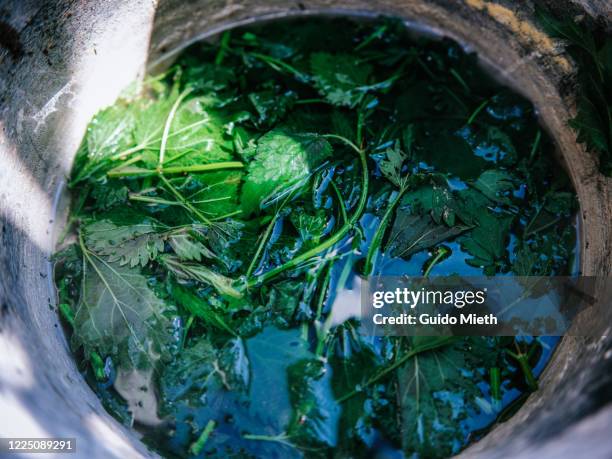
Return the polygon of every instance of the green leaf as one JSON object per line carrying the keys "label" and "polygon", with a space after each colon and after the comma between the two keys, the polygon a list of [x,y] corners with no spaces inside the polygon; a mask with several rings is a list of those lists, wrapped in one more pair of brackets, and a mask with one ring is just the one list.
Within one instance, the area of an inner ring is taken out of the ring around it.
{"label": "green leaf", "polygon": [[104,167],[110,167],[109,161],[111,157],[129,148],[133,143],[132,133],[135,123],[135,119],[133,111],[123,104],[118,104],[98,112],[90,122],[83,140],[75,158],[75,165],[72,176],[72,184],[89,178]]}
{"label": "green leaf", "polygon": [[509,173],[502,170],[496,169],[483,172],[479,177],[472,185],[476,189],[485,195],[489,199],[494,202],[508,205],[512,204],[510,192],[515,188],[515,178]]}
{"label": "green leaf", "polygon": [[279,93],[279,88],[275,88],[249,94],[248,98],[253,107],[258,115],[257,124],[261,126],[272,126],[280,121],[292,107],[298,96],[295,92],[289,90],[283,93]]}
{"label": "green leaf", "polygon": [[171,272],[180,279],[186,279],[195,280],[205,284],[213,286],[220,294],[235,298],[240,298],[244,295],[235,288],[233,279],[224,276],[205,266],[200,264],[184,262],[176,257],[165,255],[159,259],[167,268]]}
{"label": "green leaf", "polygon": [[454,175],[464,180],[477,177],[480,172],[486,167],[487,163],[485,160],[475,155],[469,143],[463,138],[457,134],[440,132],[436,132],[436,134],[431,136],[424,144],[424,150],[419,153],[420,159],[430,165],[435,165],[437,170]]}
{"label": "green leaf", "polygon": [[176,282],[171,282],[170,287],[172,295],[180,306],[186,310],[190,314],[202,320],[205,324],[216,328],[236,337],[236,332],[231,328],[223,317],[222,311],[218,311],[218,308],[210,301],[195,294],[189,289]]}
{"label": "green leaf", "polygon": [[393,148],[387,148],[385,151],[386,158],[380,161],[379,166],[382,174],[394,185],[399,188],[403,186],[404,180],[402,176],[402,168],[408,156],[401,150],[399,141],[396,141]]}
{"label": "green leaf", "polygon": [[278,201],[293,191],[302,187],[304,183],[332,152],[332,147],[326,139],[316,134],[292,134],[281,131],[273,130],[263,136],[258,142],[256,156],[249,165],[248,172],[243,185],[241,198],[242,206],[245,216],[249,215]]}
{"label": "green leaf", "polygon": [[297,362],[313,356],[308,349],[308,343],[301,338],[297,329],[283,331],[273,328],[267,328],[262,332],[246,341],[247,354],[251,363],[251,374],[256,375],[251,381],[249,390],[250,406],[250,411],[261,416],[263,422],[258,431],[248,432],[255,434],[278,434],[285,431],[290,424],[293,410],[290,396],[288,374],[288,369]]}
{"label": "green leaf", "polygon": [[195,344],[183,350],[180,359],[176,359],[164,369],[160,379],[160,390],[162,399],[169,404],[173,404],[181,402],[193,405],[214,404],[216,397],[222,398],[225,391],[246,392],[250,380],[248,359],[246,357],[243,341],[238,338],[229,340],[222,349],[217,350],[205,337],[199,337]]}
{"label": "green leaf", "polygon": [[338,426],[340,415],[340,407],[334,400],[331,384],[331,373],[323,361],[314,359],[304,359],[292,365],[288,370],[288,379],[290,398],[293,409],[293,414],[288,433],[293,443],[302,444],[309,449],[320,445],[326,447],[335,447],[338,442]]}
{"label": "green leaf", "polygon": [[167,306],[148,286],[147,280],[137,269],[108,262],[91,252],[86,252],[83,273],[82,289],[75,316],[75,340],[85,347],[86,355],[95,350],[103,356],[112,356],[116,358],[115,364],[125,368],[153,366],[166,352],[171,336],[168,330],[169,322],[163,315]]}
{"label": "green leaf", "polygon": [[329,102],[335,105],[346,106],[353,108],[361,102],[366,94],[368,78],[373,68],[368,64],[359,63],[354,56],[346,54],[332,54],[321,52],[317,52],[310,55],[310,62],[311,70],[316,87],[321,95],[325,97]]}
{"label": "green leaf", "polygon": [[458,225],[450,227],[435,223],[429,215],[423,215],[413,214],[400,208],[397,212],[387,247],[392,256],[402,257],[407,258],[411,255],[422,250],[432,247],[442,242],[449,240],[470,229],[470,226]]}
{"label": "green leaf", "polygon": [[143,218],[139,223],[131,223],[139,218],[130,217],[130,222],[118,224],[109,219],[102,219],[89,223],[83,230],[87,246],[96,253],[107,258],[109,262],[117,262],[121,265],[127,265],[134,267],[139,265],[144,267],[148,262],[156,258],[164,249],[164,237],[160,224],[149,218]]}
{"label": "green leaf", "polygon": [[466,260],[467,264],[485,269],[485,274],[489,275],[494,273],[497,265],[506,258],[506,245],[513,217],[505,215],[495,215],[486,210],[481,212],[478,218],[476,227],[468,234],[461,239],[461,246],[474,258]]}
{"label": "green leaf", "polygon": [[[475,337],[456,340],[449,345],[427,352],[416,355],[397,371],[398,396],[400,397],[402,447],[407,457],[448,457],[454,455],[466,442],[465,432],[461,422],[480,410],[476,401],[484,395],[479,387],[478,383],[483,381],[477,369],[491,364],[497,356],[496,350],[490,346],[485,337]],[[417,339],[434,339],[426,337]]]}
{"label": "green leaf", "polygon": [[225,121],[219,112],[209,107],[210,101],[204,97],[196,97],[183,102],[178,109],[172,122],[167,141],[164,165],[169,166],[183,166],[195,164],[208,164],[232,159],[233,146],[231,138],[225,135]]}
{"label": "green leaf", "polygon": [[289,214],[290,221],[298,232],[302,241],[306,242],[311,246],[316,246],[320,241],[327,228],[328,222],[326,213],[323,209],[319,209],[313,214],[306,213],[306,211],[297,209]]}
{"label": "green leaf", "polygon": [[168,241],[177,256],[182,260],[192,261],[190,260],[200,261],[204,258],[213,259],[217,256],[201,242],[192,235],[187,232],[169,234]]}

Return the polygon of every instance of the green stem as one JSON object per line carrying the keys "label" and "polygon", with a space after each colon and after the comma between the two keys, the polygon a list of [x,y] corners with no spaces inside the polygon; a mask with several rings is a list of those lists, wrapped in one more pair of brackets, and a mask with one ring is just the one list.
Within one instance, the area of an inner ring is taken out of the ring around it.
{"label": "green stem", "polygon": [[430,273],[434,266],[448,255],[450,251],[451,250],[444,246],[440,246],[437,251],[435,255],[428,264],[426,269],[423,275],[424,277],[428,277]]}
{"label": "green stem", "polygon": [[337,399],[337,403],[341,403],[353,397],[362,392],[366,388],[376,383],[411,359],[417,355],[443,346],[455,340],[457,337],[449,336],[421,345],[409,350],[400,358],[394,361],[394,363],[388,366],[376,375],[370,378],[366,383]]}
{"label": "green stem", "polygon": [[156,169],[134,168],[127,168],[123,165],[118,168],[113,169],[107,172],[107,176],[112,178],[119,177],[127,177],[134,176],[143,177],[164,174],[176,174],[194,172],[205,172],[230,169],[240,169],[244,168],[244,164],[238,161],[225,161],[227,162],[222,162],[207,164],[201,164],[186,166],[162,167]]}
{"label": "green stem", "polygon": [[331,180],[330,183],[335,193],[339,203],[340,212],[344,223],[348,222],[348,216],[345,203],[339,190],[337,186],[333,180]]}
{"label": "green stem", "polygon": [[466,125],[468,125],[472,123],[478,115],[486,106],[489,102],[489,98],[488,100],[483,101],[474,111],[468,119],[466,123]]}
{"label": "green stem", "polygon": [[387,208],[379,224],[370,244],[366,258],[364,269],[364,275],[369,276],[374,268],[375,260],[382,242],[385,233],[390,220],[398,203],[409,187],[406,185],[402,186],[397,194]]}
{"label": "green stem", "polygon": [[256,251],[247,270],[246,275],[247,278],[250,278],[256,266],[260,256],[263,251],[269,237],[278,219],[279,213],[280,212],[276,212],[266,228],[263,234],[259,243]]}
{"label": "green stem", "polygon": [[90,353],[90,359],[96,380],[101,381],[106,381],[106,376],[104,370],[104,363],[102,357],[96,352],[94,351]]}
{"label": "green stem", "polygon": [[159,158],[158,165],[161,168],[164,162],[165,153],[167,141],[171,126],[177,111],[179,107],[182,102],[190,93],[194,89],[188,88],[182,92],[174,103],[167,117],[162,136],[159,154]]}
{"label": "green stem", "polygon": [[538,129],[532,148],[530,152],[529,160],[530,164],[532,162],[541,140],[541,131],[542,130]]}
{"label": "green stem", "polygon": [[216,424],[214,420],[209,420],[207,424],[202,432],[196,441],[190,446],[189,451],[194,455],[198,455],[202,452],[209,437],[215,428]]}
{"label": "green stem", "polygon": [[362,171],[362,187],[359,201],[356,210],[348,221],[335,233],[325,241],[313,248],[299,255],[285,263],[272,269],[261,275],[255,278],[248,279],[245,285],[246,288],[254,287],[262,284],[277,276],[283,272],[297,267],[309,259],[330,248],[338,242],[343,239],[360,218],[366,206],[368,194],[368,176],[367,159],[364,151],[358,148],[350,141],[344,137],[332,134],[328,134],[323,137],[334,138],[343,141],[357,152],[360,159]]}
{"label": "green stem", "polygon": [[491,391],[492,399],[497,402],[501,400],[501,371],[499,367],[494,367],[490,369],[490,379]]}
{"label": "green stem", "polygon": [[69,304],[65,303],[60,303],[59,306],[59,310],[62,317],[69,323],[72,328],[74,328],[75,324],[75,317],[73,312]]}
{"label": "green stem", "polygon": [[215,58],[215,65],[220,66],[224,59],[226,52],[229,47],[229,43],[231,36],[231,31],[230,30],[223,32],[219,45],[219,50]]}

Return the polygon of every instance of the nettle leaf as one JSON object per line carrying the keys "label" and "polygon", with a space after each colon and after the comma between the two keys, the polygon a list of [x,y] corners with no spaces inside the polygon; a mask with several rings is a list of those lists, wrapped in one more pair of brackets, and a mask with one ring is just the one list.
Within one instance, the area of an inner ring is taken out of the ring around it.
{"label": "nettle leaf", "polygon": [[172,295],[179,305],[183,308],[190,314],[202,320],[207,325],[209,325],[233,336],[236,336],[236,332],[229,326],[227,321],[223,317],[223,312],[209,301],[209,297],[203,298],[192,292],[190,288],[184,287],[177,282],[170,282],[170,287]]}
{"label": "nettle leaf", "polygon": [[610,151],[612,147],[609,143],[608,134],[608,120],[605,121],[594,102],[588,96],[581,96],[578,101],[578,111],[576,116],[569,121],[570,126],[578,133],[577,142],[584,143],[589,151]]}
{"label": "nettle leaf", "polygon": [[87,355],[93,350],[104,356],[116,357],[115,363],[122,368],[147,367],[155,364],[166,352],[172,336],[169,330],[169,322],[162,314],[167,308],[164,301],[157,297],[149,287],[146,279],[137,269],[106,261],[92,252],[88,252],[84,263],[81,295],[75,312],[75,338],[77,343],[84,346]]}
{"label": "nettle leaf", "polygon": [[[493,364],[498,353],[489,343],[485,337],[473,337],[455,340],[449,345],[416,355],[397,371],[398,394],[401,413],[402,446],[406,457],[449,457],[458,452],[466,442],[465,427],[462,422],[480,410],[477,401],[484,395],[478,383],[484,381],[478,369]],[[424,340],[437,338],[424,337],[415,339]]]}
{"label": "nettle leaf", "polygon": [[135,123],[135,119],[133,111],[123,104],[118,104],[103,110],[96,114],[89,124],[84,138],[76,154],[75,165],[71,179],[71,184],[75,184],[92,176],[97,176],[99,172],[112,166],[111,157],[118,154],[132,146],[133,142],[132,133]]}
{"label": "nettle leaf", "polygon": [[308,343],[301,337],[298,329],[284,330],[269,327],[262,332],[246,341],[247,354],[251,363],[251,372],[253,376],[249,390],[250,411],[257,414],[262,420],[261,426],[257,426],[258,430],[249,433],[274,435],[285,431],[292,421],[293,408],[289,388],[288,369],[301,360],[314,357],[308,349]]}
{"label": "nettle leaf", "polygon": [[486,168],[487,162],[483,159],[475,154],[471,146],[463,137],[456,133],[448,132],[441,130],[425,139],[423,143],[424,148],[419,154],[420,159],[426,163],[435,165],[437,170],[449,173],[465,180],[477,177],[482,170]]}
{"label": "nettle leaf", "polygon": [[201,264],[184,262],[176,257],[166,255],[161,257],[160,260],[166,267],[166,268],[180,279],[187,280],[195,280],[213,287],[221,294],[236,298],[240,298],[244,295],[234,287],[234,280],[216,272],[213,270]]}
{"label": "nettle leaf", "polygon": [[200,241],[192,235],[186,232],[169,234],[168,241],[177,256],[182,260],[192,261],[190,260],[200,261],[204,258],[213,259],[217,256]]}
{"label": "nettle leaf", "polygon": [[243,176],[242,172],[232,171],[219,171],[199,174],[192,174],[190,179],[185,188],[180,187],[180,191],[185,190],[185,195],[192,205],[204,213],[208,218],[213,219],[221,218],[229,214],[240,210],[238,201],[239,197],[239,188]]}
{"label": "nettle leaf", "polygon": [[258,115],[257,124],[264,126],[272,126],[281,120],[292,107],[298,96],[295,92],[290,90],[280,93],[279,88],[275,88],[249,94],[248,99]]}
{"label": "nettle leaf", "polygon": [[461,239],[461,245],[473,258],[465,261],[472,266],[483,268],[486,275],[491,275],[495,273],[497,267],[505,258],[507,254],[506,244],[513,218],[512,216],[504,215],[495,215],[488,211],[483,210],[478,217],[477,226],[468,234]]}
{"label": "nettle leaf", "polygon": [[405,178],[402,177],[402,170],[404,163],[408,157],[401,149],[399,141],[396,141],[393,148],[387,148],[385,151],[386,158],[380,161],[379,166],[382,174],[394,185],[399,188],[403,186]]}
{"label": "nettle leaf", "polygon": [[489,126],[484,130],[480,131],[477,135],[472,145],[476,154],[481,157],[485,158],[486,160],[507,165],[515,164],[518,156],[512,140],[508,134],[496,126]]}
{"label": "nettle leaf", "polygon": [[232,159],[233,145],[231,137],[225,135],[225,121],[220,113],[209,107],[210,103],[206,97],[196,97],[183,102],[177,110],[171,126],[166,145],[166,158],[163,165],[170,166],[200,164],[206,164],[221,161],[227,161]]}
{"label": "nettle leaf", "polygon": [[511,205],[511,192],[515,187],[515,177],[508,172],[496,169],[483,172],[477,180],[471,184],[473,187],[481,192],[490,200],[502,204]]}
{"label": "nettle leaf", "polygon": [[328,217],[323,209],[317,209],[314,215],[305,212],[304,210],[300,209],[290,213],[289,217],[291,222],[299,234],[301,239],[311,245],[317,245],[325,232],[328,225]]}
{"label": "nettle leaf", "polygon": [[295,190],[299,190],[312,174],[332,154],[332,147],[326,139],[316,134],[295,134],[272,130],[259,139],[256,156],[249,165],[248,172],[243,185],[241,199],[243,211],[246,216],[281,200]]}
{"label": "nettle leaf", "polygon": [[229,340],[221,349],[217,349],[205,338],[200,337],[194,344],[181,351],[181,358],[173,361],[170,365],[166,366],[160,378],[160,391],[162,399],[171,404],[181,403],[187,403],[192,406],[213,404],[216,397],[224,397],[221,393],[226,391],[245,392],[248,387],[250,378],[249,371],[249,362],[246,356],[243,340],[237,338]]}
{"label": "nettle leaf", "polygon": [[356,57],[346,54],[332,54],[321,52],[317,52],[310,55],[310,62],[311,70],[316,87],[321,95],[325,97],[328,101],[335,105],[347,106],[352,108],[359,104],[363,99],[367,91],[368,78],[373,68],[368,64],[364,64],[357,61]]}
{"label": "nettle leaf", "polygon": [[88,158],[92,160],[99,160],[110,156],[119,153],[130,146],[132,139],[130,134],[134,126],[135,121],[133,112],[124,105],[120,104],[109,107],[98,113],[92,120],[88,126],[85,139],[86,151]]}
{"label": "nettle leaf", "polygon": [[517,276],[540,276],[549,275],[550,262],[541,259],[543,258],[536,252],[531,249],[528,244],[524,244],[517,252],[512,266],[512,272]]}
{"label": "nettle leaf", "polygon": [[129,191],[127,187],[119,185],[107,183],[103,185],[96,183],[92,189],[91,196],[96,202],[96,207],[101,210],[105,211],[117,205],[127,203]]}
{"label": "nettle leaf", "polygon": [[482,193],[474,189],[469,188],[459,191],[456,195],[452,206],[459,219],[466,224],[472,226],[476,226],[482,213],[490,207],[491,201]]}
{"label": "nettle leaf", "polygon": [[138,104],[134,104],[134,127],[132,132],[134,145],[144,148],[154,149],[158,150],[161,143],[161,139],[167,118],[177,98],[179,97],[178,86],[174,85],[168,89],[163,90],[156,94],[154,98],[144,99],[139,99]]}
{"label": "nettle leaf", "polygon": [[290,397],[293,408],[293,414],[288,433],[293,443],[303,444],[309,448],[319,445],[326,447],[335,447],[338,442],[338,426],[342,407],[334,399],[331,383],[331,373],[322,360],[316,359],[305,359],[294,364],[287,370]]}
{"label": "nettle leaf", "polygon": [[401,208],[397,212],[387,247],[392,256],[402,257],[407,258],[411,255],[422,250],[432,247],[442,242],[449,240],[470,229],[470,226],[458,225],[450,227],[442,224],[438,224],[428,215],[413,214]]}
{"label": "nettle leaf", "polygon": [[84,227],[83,231],[88,248],[107,258],[109,262],[117,262],[121,265],[127,265],[134,267],[139,265],[144,267],[148,262],[156,258],[164,249],[164,236],[159,224],[148,218],[144,218],[140,223],[115,224],[111,219],[96,220]]}

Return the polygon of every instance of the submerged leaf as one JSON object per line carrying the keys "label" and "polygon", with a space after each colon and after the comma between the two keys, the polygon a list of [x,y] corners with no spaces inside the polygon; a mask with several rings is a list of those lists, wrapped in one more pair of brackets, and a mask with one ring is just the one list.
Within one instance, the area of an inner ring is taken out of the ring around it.
{"label": "submerged leaf", "polygon": [[242,207],[245,215],[249,215],[259,210],[279,201],[301,187],[304,183],[332,152],[332,147],[326,139],[316,134],[294,134],[273,130],[263,136],[259,141],[257,147],[257,154],[249,166],[247,175],[242,190]]}
{"label": "submerged leaf", "polygon": [[515,188],[514,177],[508,172],[501,170],[489,170],[482,173],[477,180],[473,183],[473,187],[478,190],[491,200],[491,201],[503,204],[511,204],[511,200],[508,196],[509,192]]}
{"label": "submerged leaf", "polygon": [[84,264],[82,290],[75,316],[75,337],[78,343],[84,346],[87,352],[96,351],[104,356],[122,357],[117,360],[124,367],[138,367],[154,365],[164,354],[171,337],[167,329],[169,321],[162,315],[167,305],[148,287],[147,280],[136,269],[105,261],[93,253],[89,253]]}
{"label": "submerged leaf", "polygon": [[362,101],[367,91],[365,87],[372,69],[370,65],[357,62],[356,57],[346,54],[332,54],[321,52],[311,54],[310,59],[310,64],[316,86],[319,91],[327,100],[333,104],[350,107],[354,107]]}
{"label": "submerged leaf", "polygon": [[144,218],[140,223],[118,225],[109,219],[95,221],[89,224],[84,228],[85,240],[88,247],[95,252],[108,258],[108,262],[117,262],[121,265],[129,264],[129,267],[144,266],[151,260],[156,258],[159,253],[163,252],[164,246],[164,234],[160,232],[160,225],[148,218]]}
{"label": "submerged leaf", "polygon": [[449,227],[445,225],[435,223],[430,216],[414,214],[399,208],[392,228],[390,237],[387,248],[392,256],[407,258],[411,255],[422,250],[432,247],[442,242],[447,241],[470,229],[470,226],[460,225]]}

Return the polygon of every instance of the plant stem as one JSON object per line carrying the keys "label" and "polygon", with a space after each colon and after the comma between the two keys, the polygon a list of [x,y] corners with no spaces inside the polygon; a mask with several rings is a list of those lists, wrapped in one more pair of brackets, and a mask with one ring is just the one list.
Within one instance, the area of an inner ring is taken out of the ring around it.
{"label": "plant stem", "polygon": [[363,275],[367,276],[370,275],[374,267],[375,261],[385,233],[390,220],[398,203],[399,203],[401,198],[409,188],[407,185],[403,185],[390,203],[385,212],[371,241],[366,258]]}
{"label": "plant stem", "polygon": [[164,157],[169,133],[171,125],[173,121],[178,108],[183,100],[189,95],[193,88],[187,88],[182,92],[174,103],[167,117],[162,136],[159,154],[159,158],[158,165],[161,168],[164,162]]}
{"label": "plant stem", "polygon": [[220,66],[224,59],[226,52],[229,47],[229,43],[231,36],[231,30],[226,30],[222,35],[219,45],[219,50],[215,58],[215,65]]}
{"label": "plant stem", "polygon": [[210,419],[204,429],[196,441],[190,446],[189,451],[194,455],[199,455],[202,451],[210,435],[213,431],[216,425],[215,421]]}
{"label": "plant stem", "polygon": [[437,251],[435,255],[427,265],[427,267],[423,275],[424,277],[428,277],[431,271],[436,264],[448,255],[450,251],[451,250],[444,246],[440,246]]}
{"label": "plant stem", "polygon": [[499,367],[494,367],[490,369],[490,376],[491,394],[492,398],[495,402],[499,402],[501,399],[501,371]]}
{"label": "plant stem", "polygon": [[60,303],[59,306],[59,310],[62,317],[69,323],[72,328],[74,328],[75,324],[75,317],[73,312],[69,304],[65,303]]}
{"label": "plant stem", "polygon": [[530,164],[532,162],[540,142],[541,138],[541,131],[542,130],[538,129],[532,148],[530,152],[529,160]]}
{"label": "plant stem", "polygon": [[466,126],[472,123],[478,115],[486,106],[489,102],[489,99],[487,99],[481,103],[474,111],[471,115],[466,122]]}
{"label": "plant stem", "polygon": [[341,194],[337,186],[333,180],[331,180],[330,183],[335,193],[339,203],[340,212],[344,223],[348,222],[348,216],[345,204]]}
{"label": "plant stem", "polygon": [[225,161],[227,162],[222,162],[207,164],[201,164],[186,166],[160,167],[155,169],[135,168],[127,168],[123,165],[118,168],[113,169],[107,172],[107,176],[112,178],[119,177],[127,177],[134,176],[143,177],[164,174],[176,174],[194,172],[206,172],[230,169],[240,169],[244,168],[244,164],[238,161]]}

